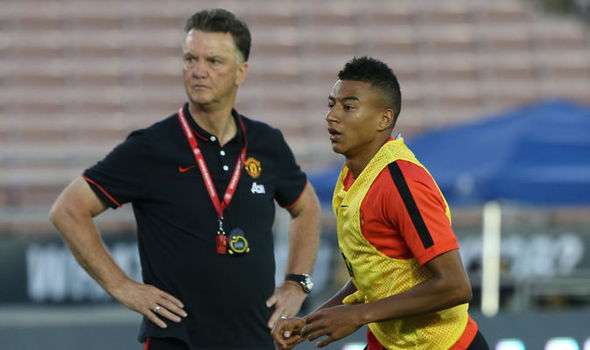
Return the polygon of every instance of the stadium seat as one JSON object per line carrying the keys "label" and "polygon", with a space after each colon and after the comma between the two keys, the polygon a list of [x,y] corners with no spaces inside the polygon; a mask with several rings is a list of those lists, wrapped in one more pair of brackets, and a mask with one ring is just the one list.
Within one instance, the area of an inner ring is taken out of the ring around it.
{"label": "stadium seat", "polygon": [[[319,6],[313,1],[261,0],[255,3],[239,1],[176,1],[164,6],[157,0],[53,1],[7,1],[0,12],[0,87],[0,218],[0,233],[18,226],[20,231],[52,229],[46,218],[47,208],[58,187],[66,184],[83,169],[97,161],[132,130],[146,126],[175,112],[186,99],[182,83],[181,45],[185,18],[199,8],[224,7],[244,17],[251,28],[253,36],[249,77],[238,93],[237,106],[242,113],[268,122],[282,129],[303,167],[309,169],[335,159],[326,139],[324,121],[328,93],[344,63],[354,56],[369,55],[384,60],[394,69],[402,85],[403,106],[398,128],[406,137],[433,127],[467,120],[537,99],[556,95],[584,102],[590,101],[590,38],[584,24],[572,17],[549,16],[536,12],[531,3],[514,0],[453,0],[438,2],[419,0],[381,1],[330,0]],[[104,220],[113,227],[129,227],[129,223],[115,215]]]}

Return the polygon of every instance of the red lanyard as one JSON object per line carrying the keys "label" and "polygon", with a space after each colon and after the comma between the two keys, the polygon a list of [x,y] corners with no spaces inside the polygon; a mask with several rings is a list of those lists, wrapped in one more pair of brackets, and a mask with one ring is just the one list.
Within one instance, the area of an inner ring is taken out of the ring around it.
{"label": "red lanyard", "polygon": [[196,160],[202,175],[211,200],[217,212],[219,220],[223,219],[223,212],[229,205],[232,199],[238,184],[241,174],[241,169],[245,159],[247,145],[247,141],[245,133],[245,128],[242,122],[240,120],[240,125],[242,129],[244,137],[244,146],[242,149],[237,161],[229,184],[224,195],[222,203],[220,201],[211,176],[204,158],[193,133],[185,116],[183,107],[181,107],[178,113],[178,117]]}

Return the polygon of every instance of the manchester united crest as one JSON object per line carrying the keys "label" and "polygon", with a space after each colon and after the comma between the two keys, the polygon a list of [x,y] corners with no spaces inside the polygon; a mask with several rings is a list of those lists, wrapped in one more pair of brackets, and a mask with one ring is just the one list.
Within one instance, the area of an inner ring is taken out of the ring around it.
{"label": "manchester united crest", "polygon": [[246,172],[253,178],[257,178],[260,176],[261,170],[261,163],[253,157],[249,157],[245,162],[244,165]]}

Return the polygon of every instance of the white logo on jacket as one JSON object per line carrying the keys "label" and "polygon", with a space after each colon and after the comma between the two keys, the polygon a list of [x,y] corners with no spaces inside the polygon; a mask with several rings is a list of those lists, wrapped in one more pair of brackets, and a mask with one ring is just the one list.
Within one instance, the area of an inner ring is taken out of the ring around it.
{"label": "white logo on jacket", "polygon": [[258,184],[255,182],[254,181],[251,188],[251,192],[254,194],[265,194],[265,188],[263,184]]}

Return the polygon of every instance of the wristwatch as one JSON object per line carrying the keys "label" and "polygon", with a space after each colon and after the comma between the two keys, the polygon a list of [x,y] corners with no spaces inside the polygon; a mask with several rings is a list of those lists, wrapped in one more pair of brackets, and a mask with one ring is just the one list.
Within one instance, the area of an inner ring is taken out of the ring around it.
{"label": "wristwatch", "polygon": [[293,281],[298,282],[301,286],[304,292],[308,294],[310,293],[314,285],[310,275],[308,274],[287,274],[285,278],[286,281]]}

